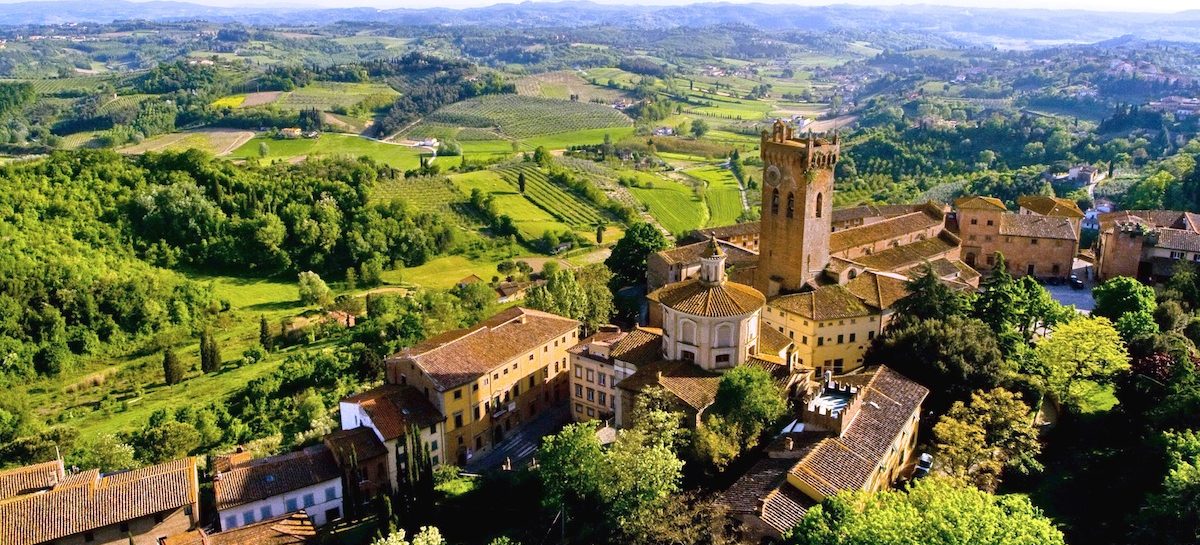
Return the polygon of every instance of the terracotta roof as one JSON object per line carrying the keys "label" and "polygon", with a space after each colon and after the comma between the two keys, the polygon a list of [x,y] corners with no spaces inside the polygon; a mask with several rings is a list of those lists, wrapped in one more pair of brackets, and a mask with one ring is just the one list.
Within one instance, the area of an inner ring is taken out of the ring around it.
{"label": "terracotta roof", "polygon": [[[710,242],[702,241],[666,250],[657,253],[667,264],[691,264],[698,263],[709,251]],[[754,252],[737,245],[718,239],[719,248],[727,254],[727,262],[735,265],[739,263],[752,262],[757,260],[758,254]]]}
{"label": "terracotta roof", "polygon": [[1044,216],[1056,216],[1079,219],[1083,218],[1085,215],[1079,208],[1076,202],[1069,199],[1047,196],[1023,196],[1018,199],[1018,205],[1023,208]]}
{"label": "terracotta roof", "polygon": [[723,240],[734,236],[755,235],[761,233],[761,223],[757,221],[753,221],[730,225],[696,230],[688,238],[700,240],[706,239],[712,235]]}
{"label": "terracotta roof", "polygon": [[413,362],[426,374],[440,391],[446,391],[470,382],[545,344],[576,331],[580,325],[578,321],[548,313],[520,307],[514,307],[503,311],[470,328],[448,332],[429,339],[388,358]]}
{"label": "terracotta roof", "polygon": [[428,427],[445,420],[445,416],[441,414],[422,392],[413,387],[393,384],[385,384],[362,393],[343,399],[342,402],[359,405],[368,415],[385,442],[407,433],[410,424],[419,428]]}
{"label": "terracotta roof", "polygon": [[213,482],[216,509],[222,510],[286,493],[306,487],[340,478],[340,474],[330,449],[323,445],[318,445],[303,450],[253,461],[249,465],[237,467],[230,471],[214,475]]}
{"label": "terracotta roof", "polygon": [[834,209],[831,217],[833,223],[876,217],[881,218],[889,218],[913,212],[919,210],[922,205],[918,204],[906,204],[884,205],[865,204],[857,206],[840,208]]}
{"label": "terracotta roof", "polygon": [[348,430],[338,430],[327,435],[323,438],[323,442],[330,450],[339,466],[344,467],[385,455],[389,452],[371,428],[362,427]]}
{"label": "terracotta roof", "polygon": [[821,321],[862,316],[870,314],[874,311],[845,286],[833,284],[819,287],[811,291],[780,296],[772,300],[771,306],[804,317],[817,321]]}
{"label": "terracotta roof", "polygon": [[315,542],[316,529],[304,509],[284,516],[265,520],[229,530],[210,534],[201,529],[193,530],[165,538],[162,545],[302,545]]}
{"label": "terracotta roof", "polygon": [[1194,252],[1200,252],[1200,233],[1181,229],[1161,228],[1156,230],[1157,239],[1153,241],[1154,246],[1167,249]]}
{"label": "terracotta roof", "polygon": [[697,411],[701,411],[714,401],[720,377],[717,373],[708,372],[693,364],[680,361],[660,361],[640,366],[636,372],[618,383],[618,388],[637,393],[651,387],[661,387],[674,395],[683,402]]}
{"label": "terracotta roof", "polygon": [[789,470],[790,474],[824,495],[832,495],[842,490],[859,490],[863,488],[877,468],[890,453],[890,447],[897,437],[907,428],[909,420],[918,410],[928,393],[927,389],[883,365],[865,373],[839,377],[839,382],[860,387],[858,396],[863,396],[859,410],[840,436],[822,440]]}
{"label": "terracotta roof", "polygon": [[757,368],[767,372],[772,378],[774,383],[781,388],[786,388],[792,381],[792,373],[784,361],[776,356],[759,354],[749,356],[744,364],[747,366]]}
{"label": "terracotta roof", "polygon": [[503,297],[507,297],[529,289],[537,285],[541,285],[545,281],[538,281],[536,282],[528,281],[522,282],[502,282],[497,285],[495,289],[498,294]]}
{"label": "terracotta roof", "polygon": [[717,496],[717,502],[725,506],[731,514],[755,516],[778,533],[783,534],[792,529],[816,502],[802,493],[786,481],[787,474],[798,458],[815,446],[822,434],[814,434],[814,440],[800,442],[794,451],[785,456],[768,455],[760,459],[728,488]]}
{"label": "terracotta roof", "polygon": [[920,231],[943,224],[944,218],[930,209],[924,208],[920,211],[909,213],[869,224],[841,230],[834,232],[830,235],[830,253],[837,253],[853,248],[903,235]]}
{"label": "terracotta roof", "polygon": [[1041,238],[1071,240],[1076,240],[1075,228],[1068,219],[1058,217],[1020,214],[1005,214],[1000,217],[999,235],[1033,238]]}
{"label": "terracotta roof", "polygon": [[891,248],[869,255],[858,257],[855,261],[869,268],[888,271],[892,271],[916,265],[951,251],[959,246],[957,238],[944,230],[939,236]]}
{"label": "terracotta roof", "polygon": [[772,355],[776,355],[795,343],[784,334],[773,328],[764,325],[759,331],[758,347],[760,352],[764,352]]}
{"label": "terracotta roof", "polygon": [[1163,227],[1200,232],[1200,215],[1191,213],[1167,210],[1126,210],[1100,214],[1098,220],[1103,230],[1117,222],[1128,222],[1139,223],[1155,227]]}
{"label": "terracotta roof", "polygon": [[727,317],[748,314],[760,309],[765,303],[765,298],[762,293],[747,285],[726,281],[716,284],[707,284],[698,279],[695,278],[665,285],[647,296],[650,300],[659,302],[672,309],[689,315],[712,317]]}
{"label": "terracotta roof", "polygon": [[993,197],[975,196],[967,196],[956,200],[954,204],[955,208],[960,209],[990,209],[1003,211],[1007,211],[1007,208],[1001,200]]}
{"label": "terracotta roof", "polygon": [[610,358],[638,366],[648,364],[661,359],[661,351],[662,333],[660,329],[639,327],[629,332],[610,347]]}
{"label": "terracotta roof", "polygon": [[877,309],[890,309],[895,301],[907,295],[908,293],[905,279],[891,274],[882,274],[869,271],[860,275],[846,284],[846,289],[868,305]]}
{"label": "terracotta roof", "polygon": [[17,496],[0,501],[0,537],[0,543],[7,545],[29,545],[38,544],[154,514],[173,510],[198,503],[198,479],[195,459],[191,457],[86,481],[78,481],[40,493]]}
{"label": "terracotta roof", "polygon": [[52,461],[0,471],[0,500],[38,490],[51,488],[63,480],[65,476],[62,460],[54,460]]}

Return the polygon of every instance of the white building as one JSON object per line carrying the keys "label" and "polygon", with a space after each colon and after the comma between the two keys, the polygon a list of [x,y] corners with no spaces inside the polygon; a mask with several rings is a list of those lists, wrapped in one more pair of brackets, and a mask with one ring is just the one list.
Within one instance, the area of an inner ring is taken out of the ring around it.
{"label": "white building", "polygon": [[407,446],[405,438],[411,428],[418,429],[423,447],[430,453],[432,465],[436,467],[446,460],[445,443],[443,436],[445,418],[423,393],[413,387],[394,384],[385,384],[370,390],[344,399],[340,402],[341,428],[347,430],[363,427],[372,429],[387,450],[388,485],[391,490],[396,490],[400,468],[404,461],[402,456]]}
{"label": "white building", "polygon": [[215,504],[222,530],[228,530],[302,510],[307,512],[314,525],[318,527],[343,516],[343,495],[341,472],[328,448],[322,444],[283,455],[252,460],[245,451],[214,459],[214,486]]}

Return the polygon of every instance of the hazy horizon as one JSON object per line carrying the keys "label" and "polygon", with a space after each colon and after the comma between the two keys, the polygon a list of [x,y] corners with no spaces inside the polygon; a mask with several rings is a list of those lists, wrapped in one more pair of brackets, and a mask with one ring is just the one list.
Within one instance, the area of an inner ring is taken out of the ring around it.
{"label": "hazy horizon", "polygon": [[[1157,0],[1139,3],[1135,6],[1123,1],[1110,0],[940,0],[929,2],[916,2],[905,0],[842,0],[806,2],[802,5],[816,6],[845,5],[892,7],[903,6],[940,6],[950,8],[1073,10],[1100,12],[1152,13],[1171,13],[1199,9],[1193,0]],[[492,5],[526,3],[522,1],[470,0],[297,0],[293,1],[267,0],[256,4],[261,7],[345,8],[366,7],[385,9],[406,8],[420,9],[437,7],[454,9],[483,7]],[[651,0],[647,2],[637,2],[630,0],[589,0],[595,3],[609,5],[672,6],[708,3],[718,3],[705,0]],[[216,7],[246,7],[246,2],[239,0],[128,0],[134,2],[172,1]],[[793,0],[720,0],[719,3],[801,5]],[[65,1],[61,0],[0,0],[0,4]],[[526,0],[535,3],[554,3],[562,0]]]}

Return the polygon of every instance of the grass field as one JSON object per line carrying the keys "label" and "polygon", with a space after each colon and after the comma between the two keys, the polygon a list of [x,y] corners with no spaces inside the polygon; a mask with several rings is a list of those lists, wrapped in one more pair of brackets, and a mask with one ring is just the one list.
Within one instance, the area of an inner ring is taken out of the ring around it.
{"label": "grass field", "polygon": [[246,99],[246,95],[242,94],[230,95],[216,100],[210,105],[214,108],[237,108],[242,106]]}
{"label": "grass field", "polygon": [[635,176],[644,184],[652,184],[652,187],[631,187],[630,191],[638,201],[646,205],[650,213],[661,225],[674,234],[684,233],[704,226],[708,216],[707,206],[695,196],[691,188],[682,183],[646,173],[631,173],[622,173]]}
{"label": "grass field", "polygon": [[376,161],[404,170],[419,168],[422,151],[418,149],[399,145],[383,143],[355,136],[338,134],[325,134],[317,139],[275,139],[264,136],[257,136],[247,142],[233,152],[232,157],[253,160],[259,158],[259,144],[265,142],[269,149],[266,160],[296,160],[307,157],[330,156],[368,157]]}
{"label": "grass field", "polygon": [[518,187],[518,175],[523,172],[526,177],[526,189],[524,196],[551,215],[576,229],[585,230],[601,222],[607,222],[611,219],[590,203],[561,187],[550,182],[545,172],[535,165],[527,163],[516,163],[497,170],[513,189]]}
{"label": "grass field", "polygon": [[388,85],[375,83],[349,83],[320,81],[312,83],[303,87],[287,93],[278,102],[279,108],[297,110],[313,108],[324,111],[333,109],[338,106],[351,107],[373,96],[393,98],[400,95]]}
{"label": "grass field", "polygon": [[572,226],[558,219],[538,206],[531,200],[520,194],[515,186],[509,182],[498,172],[490,170],[451,175],[451,180],[463,194],[468,195],[476,188],[494,198],[498,210],[512,217],[523,237],[530,239],[538,238],[547,230],[558,232],[572,230]]}
{"label": "grass field", "polygon": [[617,110],[601,105],[516,95],[488,95],[450,104],[427,117],[429,121],[462,127],[497,128],[505,134],[514,138],[525,139],[563,133],[571,133],[588,130],[632,127],[632,120]]}
{"label": "grass field", "polygon": [[600,99],[611,102],[624,96],[621,91],[591,84],[576,71],[564,70],[527,76],[516,81],[517,92],[522,95],[563,100],[568,100],[571,94],[578,95],[580,102],[589,102],[593,99]]}
{"label": "grass field", "polygon": [[370,197],[372,201],[381,202],[400,198],[421,210],[449,214],[464,221],[469,220],[459,214],[459,209],[467,200],[467,196],[460,192],[455,185],[442,177],[421,177],[399,178],[382,181],[372,191]]}
{"label": "grass field", "polygon": [[708,186],[704,196],[709,209],[709,215],[708,226],[717,226],[734,224],[743,211],[738,183],[729,170],[713,165],[686,170],[685,173],[706,182]]}
{"label": "grass field", "polygon": [[253,137],[253,132],[231,129],[206,129],[201,130],[160,135],[147,139],[140,143],[122,148],[118,151],[128,154],[139,154],[152,151],[156,152],[169,151],[184,151],[190,149],[199,149],[215,155],[224,155],[233,151]]}

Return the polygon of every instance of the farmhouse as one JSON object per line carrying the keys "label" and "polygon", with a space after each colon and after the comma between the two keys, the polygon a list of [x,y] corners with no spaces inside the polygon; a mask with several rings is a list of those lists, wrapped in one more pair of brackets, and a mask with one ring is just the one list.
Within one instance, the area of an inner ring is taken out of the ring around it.
{"label": "farmhouse", "polygon": [[157,545],[162,538],[196,528],[200,521],[198,476],[196,460],[190,457],[135,470],[107,475],[91,470],[73,474],[65,473],[61,459],[0,472],[0,522],[0,542],[6,545],[67,544],[93,543],[111,545]]}

